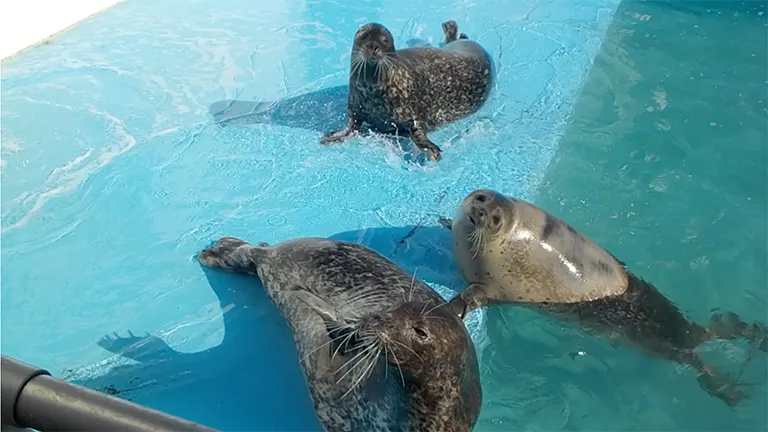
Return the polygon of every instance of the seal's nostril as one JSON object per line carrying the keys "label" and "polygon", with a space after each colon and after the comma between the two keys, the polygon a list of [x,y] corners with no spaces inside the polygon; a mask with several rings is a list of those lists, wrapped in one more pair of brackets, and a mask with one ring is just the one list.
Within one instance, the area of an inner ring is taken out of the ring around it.
{"label": "seal's nostril", "polygon": [[487,214],[486,210],[481,208],[477,210],[477,212],[478,216],[483,217],[485,217]]}
{"label": "seal's nostril", "polygon": [[474,225],[476,224],[476,222],[474,218],[470,215],[469,214],[468,218],[470,222]]}

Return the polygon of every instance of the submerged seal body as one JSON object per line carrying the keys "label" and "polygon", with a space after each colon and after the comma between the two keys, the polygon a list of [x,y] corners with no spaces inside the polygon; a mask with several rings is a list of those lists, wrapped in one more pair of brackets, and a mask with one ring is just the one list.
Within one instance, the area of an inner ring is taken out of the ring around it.
{"label": "submerged seal body", "polygon": [[441,126],[469,115],[479,110],[489,97],[493,83],[494,67],[490,55],[478,43],[469,40],[463,33],[459,35],[457,25],[453,20],[443,23],[446,44],[441,48],[433,47],[418,47],[396,50],[392,35],[388,29],[377,23],[364,24],[356,33],[352,50],[346,128],[323,135],[321,142],[325,144],[343,141],[360,131],[364,123],[373,131],[390,134],[397,133],[408,137],[433,160],[440,160],[441,149],[428,139],[427,133]]}
{"label": "submerged seal body", "polygon": [[373,250],[354,243],[312,238],[297,239],[270,246],[264,243],[253,245],[232,237],[224,237],[198,255],[202,265],[259,276],[269,296],[291,328],[318,419],[326,431],[427,431],[464,432],[472,429],[478,417],[482,399],[477,359],[473,343],[462,321],[436,292]]}
{"label": "submerged seal body", "polygon": [[694,351],[701,343],[715,339],[748,338],[766,351],[766,327],[758,323],[748,324],[732,313],[714,315],[709,326],[704,327],[687,319],[679,309],[653,286],[627,270],[624,263],[561,220],[528,202],[485,189],[472,192],[462,202],[453,221],[442,219],[441,223],[452,230],[454,252],[462,274],[469,285],[465,291],[450,301],[451,306],[458,315],[463,317],[471,310],[493,304],[518,304],[566,319],[618,342],[624,341],[656,356],[692,366],[697,370],[701,387],[731,406],[747,396],[705,364]]}

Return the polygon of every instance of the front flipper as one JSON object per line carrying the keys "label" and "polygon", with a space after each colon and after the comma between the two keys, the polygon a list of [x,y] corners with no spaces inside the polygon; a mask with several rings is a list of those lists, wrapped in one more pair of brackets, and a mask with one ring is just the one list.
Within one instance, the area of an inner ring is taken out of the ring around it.
{"label": "front flipper", "polygon": [[442,28],[444,32],[445,40],[445,44],[458,40],[458,25],[454,20],[450,20],[442,23]]}
{"label": "front flipper", "polygon": [[336,308],[316,294],[303,287],[296,286],[291,289],[291,295],[303,303],[328,322],[335,323],[341,322]]}
{"label": "front flipper", "polygon": [[439,224],[445,228],[452,230],[452,220],[448,218],[439,218],[438,220],[438,224]]}
{"label": "front flipper", "polygon": [[348,111],[347,116],[347,124],[344,129],[327,133],[321,137],[321,144],[326,145],[336,143],[340,143],[358,134],[360,123],[352,111]]}
{"label": "front flipper", "polygon": [[486,286],[478,283],[474,283],[468,285],[462,293],[456,296],[448,302],[448,307],[462,319],[463,319],[472,311],[486,305],[485,297]]}
{"label": "front flipper", "polygon": [[428,139],[424,128],[417,126],[410,130],[410,136],[415,145],[425,152],[430,159],[435,162],[441,160],[441,149]]}

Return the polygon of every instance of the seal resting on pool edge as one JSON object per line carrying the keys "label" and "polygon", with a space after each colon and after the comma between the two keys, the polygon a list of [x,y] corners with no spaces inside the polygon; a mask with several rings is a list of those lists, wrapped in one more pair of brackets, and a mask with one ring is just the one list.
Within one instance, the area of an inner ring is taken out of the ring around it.
{"label": "seal resting on pool edge", "polygon": [[233,237],[224,237],[198,255],[202,265],[259,276],[269,296],[291,328],[318,419],[326,431],[409,431],[460,432],[472,430],[479,414],[482,398],[477,359],[473,343],[462,321],[439,295],[414,276],[404,273],[398,266],[372,250],[354,243],[310,238],[292,240],[272,246],[262,243],[252,245]]}
{"label": "seal resting on pool edge", "polygon": [[363,124],[367,124],[370,129],[382,133],[409,136],[416,146],[426,152],[430,159],[437,161],[441,158],[441,149],[426,136],[428,132],[448,123],[465,117],[478,111],[489,97],[493,83],[494,67],[491,57],[478,43],[468,40],[465,34],[459,35],[456,21],[448,21],[442,24],[446,42],[442,48],[430,47],[418,47],[396,50],[391,32],[379,23],[368,23],[359,28],[354,38],[351,59],[346,127],[342,130],[328,133],[322,136],[321,143],[326,144],[344,141],[360,131]]}
{"label": "seal resting on pool edge", "polygon": [[464,317],[471,310],[493,304],[518,304],[566,319],[618,342],[627,342],[652,355],[695,367],[701,387],[714,396],[733,406],[747,395],[736,388],[738,384],[708,367],[694,351],[700,344],[715,339],[747,338],[766,352],[766,326],[759,323],[747,324],[734,313],[714,314],[708,328],[687,319],[678,308],[652,285],[627,270],[625,264],[564,222],[530,203],[488,189],[471,192],[462,202],[453,221],[444,218],[439,222],[452,230],[454,252],[461,272],[468,284],[467,289],[449,302],[459,316]]}

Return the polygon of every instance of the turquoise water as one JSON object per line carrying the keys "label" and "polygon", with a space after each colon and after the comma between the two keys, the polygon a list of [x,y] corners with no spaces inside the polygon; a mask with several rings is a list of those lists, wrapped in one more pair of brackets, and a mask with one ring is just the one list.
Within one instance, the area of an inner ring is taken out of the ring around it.
{"label": "turquoise water", "polygon": [[[618,9],[551,164],[534,202],[568,221],[622,259],[640,276],[652,282],[690,317],[707,324],[712,307],[734,311],[748,321],[768,321],[768,278],[766,245],[768,212],[768,110],[766,7],[763,2],[624,2]],[[764,352],[751,353],[744,343],[711,343],[702,348],[706,359],[725,373],[741,374],[741,381],[753,383],[752,399],[733,411],[701,390],[691,370],[637,354],[632,348],[615,349],[606,343],[529,312],[511,310],[488,311],[489,344],[484,355],[488,374],[506,386],[486,386],[482,430],[518,430],[755,431],[768,429],[766,389],[768,365]],[[579,351],[588,353],[573,359],[568,354]]]}
{"label": "turquoise water", "polygon": [[[433,220],[451,212],[463,195],[478,187],[490,187],[527,198],[565,218],[611,250],[678,303],[691,317],[705,321],[712,306],[734,310],[747,319],[765,319],[766,111],[765,7],[757,3],[587,1],[457,2],[431,0],[429,9],[409,1],[321,2],[291,0],[256,3],[234,0],[211,2],[129,0],[2,64],[2,279],[2,352],[49,369],[56,375],[225,430],[317,430],[288,331],[263,294],[247,278],[203,271],[192,256],[221,234],[268,242],[313,235],[360,241],[384,253],[449,297],[462,287],[445,234]],[[534,314],[495,308],[474,315],[469,326],[481,355],[484,404],[477,430],[765,430],[765,355],[749,359],[744,345],[724,344],[709,348],[715,362],[736,373],[745,362],[743,379],[756,383],[753,400],[734,413],[699,389],[691,372],[605,343]],[[341,123],[350,40],[359,24],[376,20],[390,27],[399,45],[440,40],[440,21],[451,18],[489,49],[497,62],[499,80],[491,100],[479,114],[433,134],[445,154],[440,164],[425,162],[419,153],[375,138],[354,140],[330,149],[317,145],[320,133]],[[571,359],[569,354],[580,349],[589,354]]]}

